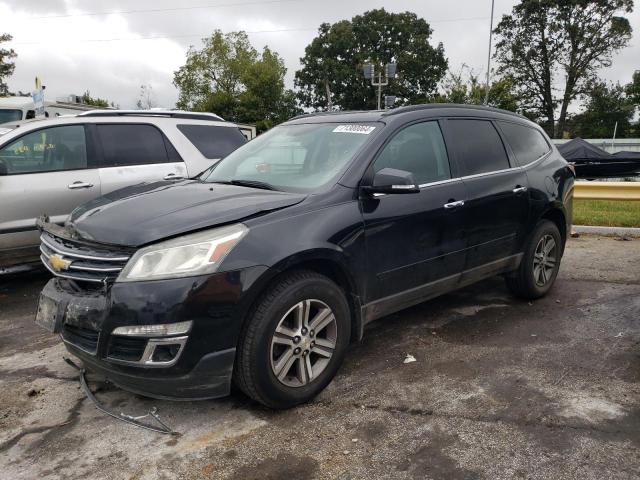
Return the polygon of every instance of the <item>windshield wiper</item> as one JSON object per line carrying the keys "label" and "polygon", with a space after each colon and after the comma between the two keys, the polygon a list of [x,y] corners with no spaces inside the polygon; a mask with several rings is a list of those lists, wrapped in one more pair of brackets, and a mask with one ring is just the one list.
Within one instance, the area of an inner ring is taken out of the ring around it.
{"label": "windshield wiper", "polygon": [[243,186],[252,188],[256,188],[277,191],[277,189],[272,185],[268,183],[255,180],[235,179],[230,180],[216,180],[205,182],[208,183],[212,183],[228,185],[232,185]]}
{"label": "windshield wiper", "polygon": [[274,186],[268,183],[256,180],[233,179],[228,182],[234,185],[270,190],[278,190]]}

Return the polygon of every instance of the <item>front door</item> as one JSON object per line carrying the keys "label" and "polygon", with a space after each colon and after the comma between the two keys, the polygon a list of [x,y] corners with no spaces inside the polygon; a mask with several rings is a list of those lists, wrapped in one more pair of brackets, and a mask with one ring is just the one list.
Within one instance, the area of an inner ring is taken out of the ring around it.
{"label": "front door", "polygon": [[410,125],[399,131],[385,146],[374,162],[372,174],[387,167],[411,172],[421,188],[419,193],[409,194],[388,194],[361,198],[361,205],[364,222],[368,274],[366,302],[375,307],[366,314],[375,318],[423,300],[427,288],[435,294],[438,285],[453,284],[464,265],[466,241],[462,221],[463,209],[458,207],[456,202],[465,199],[465,187],[462,181],[452,178],[451,170],[439,123],[435,120]]}
{"label": "front door", "polygon": [[[62,224],[70,212],[77,206],[99,196],[101,192],[98,171],[94,167],[86,139],[86,131],[83,125],[76,124],[45,128],[30,132],[0,148],[0,160],[6,168],[6,175],[0,175],[0,249],[5,257],[15,255],[17,264],[22,251],[30,254],[39,243],[39,235],[35,225],[36,219],[41,215],[49,215],[51,222]],[[5,266],[7,262],[0,260]]]}

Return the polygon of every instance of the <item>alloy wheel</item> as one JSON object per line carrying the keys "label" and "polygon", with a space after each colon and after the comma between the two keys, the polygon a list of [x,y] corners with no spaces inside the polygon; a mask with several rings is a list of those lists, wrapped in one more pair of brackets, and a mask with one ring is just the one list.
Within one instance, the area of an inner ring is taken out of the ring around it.
{"label": "alloy wheel", "polygon": [[290,387],[301,387],[307,385],[321,374],[330,362],[336,346],[337,336],[337,323],[334,313],[328,305],[318,299],[308,299],[299,302],[286,312],[277,325],[271,341],[270,354],[271,369],[276,378],[283,384]]}
{"label": "alloy wheel", "polygon": [[538,243],[535,250],[533,262],[533,274],[536,285],[543,288],[551,279],[557,262],[557,248],[555,240],[552,235],[546,234],[541,237]]}

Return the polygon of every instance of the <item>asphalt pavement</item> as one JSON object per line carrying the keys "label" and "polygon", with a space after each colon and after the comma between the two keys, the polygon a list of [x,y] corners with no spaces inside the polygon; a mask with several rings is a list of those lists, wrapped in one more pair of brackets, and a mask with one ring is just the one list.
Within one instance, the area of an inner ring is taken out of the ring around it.
{"label": "asphalt pavement", "polygon": [[[498,277],[379,320],[366,328],[364,341],[353,348],[333,383],[311,403],[281,413],[257,406],[237,392],[225,399],[196,402],[160,401],[133,395],[90,376],[90,386],[105,406],[132,415],[143,415],[152,407],[180,436],[167,436],[124,424],[99,412],[80,390],[76,371],[62,360],[67,354],[58,337],[47,333],[32,323],[38,295],[48,276],[42,272],[0,277],[0,479],[198,479],[427,479],[640,479],[640,239],[583,236],[570,240],[557,283],[546,298],[533,302],[514,300]],[[417,361],[403,363],[408,354]]]}

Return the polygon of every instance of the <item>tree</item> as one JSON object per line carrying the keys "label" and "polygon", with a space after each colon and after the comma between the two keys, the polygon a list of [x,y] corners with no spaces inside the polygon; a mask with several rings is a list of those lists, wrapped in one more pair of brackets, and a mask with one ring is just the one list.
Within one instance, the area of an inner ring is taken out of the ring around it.
{"label": "tree", "polygon": [[631,129],[630,122],[634,113],[634,108],[629,98],[625,95],[625,88],[619,84],[608,84],[604,81],[599,80],[592,84],[587,95],[585,95],[586,107],[582,113],[575,115],[569,120],[567,127],[571,136],[578,136],[584,138],[608,138],[612,137],[615,129],[617,137],[626,137]]}
{"label": "tree", "polygon": [[[105,107],[109,107],[109,103],[108,100],[95,97],[91,97],[89,90],[86,90],[84,94],[82,95],[81,100],[84,104],[103,108]],[[113,106],[113,102],[111,105]]]}
{"label": "tree", "polygon": [[203,40],[203,46],[200,51],[192,47],[188,50],[186,63],[174,73],[174,84],[179,90],[178,108],[199,111],[210,111],[232,121],[243,123],[255,123],[258,131],[263,131],[301,112],[297,105],[294,93],[284,87],[284,78],[286,71],[283,61],[279,55],[266,47],[259,53],[251,44],[245,32],[233,32],[225,34],[216,30],[211,37]]}
{"label": "tree", "polygon": [[[545,119],[545,127],[551,135],[561,135],[564,130],[569,106],[577,97],[585,93],[595,78],[598,69],[610,66],[612,55],[627,45],[631,36],[631,29],[628,19],[618,16],[619,12],[632,12],[633,0],[522,0],[513,9],[511,15],[504,15],[495,31],[498,37],[495,56],[499,65],[498,73],[512,77],[523,99],[523,108],[534,112],[537,116]],[[559,105],[560,109],[557,126],[555,126],[556,110]]]}
{"label": "tree", "polygon": [[442,43],[434,47],[428,42],[433,31],[425,20],[410,12],[390,13],[383,9],[376,9],[332,25],[327,23],[320,24],[317,37],[305,48],[305,55],[301,60],[302,68],[295,74],[295,84],[299,89],[299,97],[302,105],[318,110],[327,109],[330,105],[342,109],[367,109],[376,107],[375,89],[363,76],[362,68],[365,63],[373,63],[378,73],[386,63],[396,62],[398,66],[398,75],[385,89],[385,93],[398,96],[397,104],[428,102],[433,96],[440,81],[447,72],[447,64]]}
{"label": "tree", "polygon": [[[0,48],[0,96],[5,96],[9,94],[7,85],[5,79],[12,75],[15,69],[15,64],[12,60],[18,56],[13,49]],[[13,37],[8,34],[2,34],[0,37],[0,44],[4,42],[11,41]]]}
{"label": "tree", "polygon": [[633,75],[631,83],[627,84],[625,88],[625,92],[627,96],[630,103],[636,108],[640,108],[640,70],[636,70]]}
{"label": "tree", "polygon": [[153,88],[150,84],[145,84],[140,86],[139,97],[136,103],[136,107],[140,110],[148,110],[153,108],[157,106],[154,93]]}
{"label": "tree", "polygon": [[[435,96],[433,101],[437,103],[455,103],[462,104],[483,105],[486,91],[486,84],[480,80],[479,76],[472,71],[467,65],[463,65],[458,73],[450,71],[442,84],[443,91]],[[497,108],[513,111],[518,111],[518,98],[514,88],[513,81],[508,78],[500,78],[491,83],[489,91],[488,105]]]}

